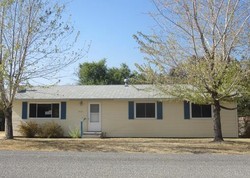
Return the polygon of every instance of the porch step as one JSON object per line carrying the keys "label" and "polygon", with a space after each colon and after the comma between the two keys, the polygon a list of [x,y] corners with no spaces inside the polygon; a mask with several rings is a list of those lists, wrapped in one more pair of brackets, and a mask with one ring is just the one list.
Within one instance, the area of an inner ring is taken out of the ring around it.
{"label": "porch step", "polygon": [[88,131],[90,132],[83,132],[82,138],[100,138],[104,135],[103,134],[102,132],[92,132]]}

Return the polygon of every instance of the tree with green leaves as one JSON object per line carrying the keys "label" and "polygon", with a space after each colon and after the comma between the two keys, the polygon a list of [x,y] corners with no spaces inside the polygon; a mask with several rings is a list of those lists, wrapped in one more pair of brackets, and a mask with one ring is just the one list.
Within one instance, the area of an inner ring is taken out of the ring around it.
{"label": "tree with green leaves", "polygon": [[30,0],[26,1],[20,0],[2,0],[0,3],[0,81],[1,108],[5,116],[5,131],[7,139],[13,139],[12,114],[12,109],[14,98],[20,87],[25,87],[29,80],[39,78],[43,78],[48,79],[53,78],[58,71],[64,67],[69,65],[82,58],[86,51],[82,49],[77,50],[73,50],[78,34],[74,32],[74,29],[70,22],[65,15],[65,5],[54,1],[44,0]]}
{"label": "tree with green leaves", "polygon": [[142,66],[137,65],[140,71],[145,75],[147,80],[151,82],[162,91],[187,101],[197,104],[208,104],[213,106],[214,136],[214,141],[223,141],[221,125],[221,109],[236,109],[226,107],[225,103],[233,101],[244,94],[248,94],[249,89],[245,85],[247,76],[249,75],[249,69],[242,67],[246,61],[237,59],[240,55],[249,58],[249,32],[250,20],[249,1],[231,0],[220,0],[216,1],[212,0],[153,0],[157,11],[151,14],[158,24],[158,28],[153,35],[147,35],[140,32],[134,36],[140,46],[141,51],[146,54],[146,64]]}
{"label": "tree with green leaves", "polygon": [[85,62],[81,64],[80,63],[78,75],[79,80],[79,84],[84,85],[103,85],[107,83],[106,79],[107,73],[106,59],[103,59],[97,62]]}
{"label": "tree with green leaves", "polygon": [[242,67],[246,69],[248,71],[245,84],[245,88],[247,89],[247,92],[242,94],[242,96],[238,101],[238,116],[244,117],[246,116],[250,116],[250,59],[245,60],[246,62],[247,63],[243,66]]}
{"label": "tree with green leaves", "polygon": [[127,78],[133,77],[133,73],[132,75],[131,71],[128,66],[124,63],[123,62],[120,66],[120,68],[114,67],[108,69],[107,77],[108,79],[108,84],[124,84],[124,79]]}
{"label": "tree with green leaves", "polygon": [[106,64],[106,59],[103,59],[97,62],[85,62],[81,64],[80,63],[78,75],[80,85],[109,85],[114,84],[112,85],[119,84],[124,84],[124,79],[129,78],[131,78],[131,82],[135,77],[140,77],[140,76],[137,72],[133,71],[132,73],[128,66],[124,63],[121,64],[119,68],[117,67],[108,68]]}

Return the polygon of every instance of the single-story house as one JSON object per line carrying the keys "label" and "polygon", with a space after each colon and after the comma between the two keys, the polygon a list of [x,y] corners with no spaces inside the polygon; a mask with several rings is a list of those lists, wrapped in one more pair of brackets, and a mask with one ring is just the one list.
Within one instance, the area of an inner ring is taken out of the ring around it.
{"label": "single-story house", "polygon": [[[40,87],[35,87],[18,92],[13,105],[13,118],[14,136],[19,135],[17,128],[20,122],[32,120],[41,123],[53,121],[59,124],[63,129],[66,137],[71,129],[80,128],[81,121],[83,121],[83,128],[84,132],[103,132],[108,137],[213,137],[213,131],[212,106],[208,105],[198,105],[184,101],[174,97],[165,95],[147,85],[91,85],[87,86],[62,86]],[[237,110],[221,110],[223,137],[238,137],[238,133]],[[235,107],[236,103],[229,103],[225,106],[231,107]]]}

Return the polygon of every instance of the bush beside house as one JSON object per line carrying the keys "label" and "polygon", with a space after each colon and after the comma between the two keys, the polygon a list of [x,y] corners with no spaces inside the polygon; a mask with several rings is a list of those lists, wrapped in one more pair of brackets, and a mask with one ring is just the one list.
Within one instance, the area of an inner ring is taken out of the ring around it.
{"label": "bush beside house", "polygon": [[40,129],[39,125],[35,122],[34,121],[30,121],[28,122],[21,122],[21,124],[20,124],[18,129],[21,135],[28,138],[33,138],[39,134]]}
{"label": "bush beside house", "polygon": [[43,124],[40,125],[33,121],[28,121],[26,122],[21,122],[21,123],[18,130],[21,135],[28,138],[33,138],[37,136],[43,138],[62,138],[63,136],[63,131],[61,127],[61,126],[54,122],[47,122]]}
{"label": "bush beside house", "polygon": [[40,130],[39,136],[43,138],[62,138],[63,136],[63,131],[61,127],[61,126],[54,122],[47,122],[43,124],[42,123]]}
{"label": "bush beside house", "polygon": [[250,116],[245,116],[247,117],[239,117],[239,137],[246,138],[250,138]]}
{"label": "bush beside house", "polygon": [[238,109],[239,123],[239,137],[248,138],[250,138],[250,99],[249,95],[247,98],[246,96],[242,98],[238,101]]}

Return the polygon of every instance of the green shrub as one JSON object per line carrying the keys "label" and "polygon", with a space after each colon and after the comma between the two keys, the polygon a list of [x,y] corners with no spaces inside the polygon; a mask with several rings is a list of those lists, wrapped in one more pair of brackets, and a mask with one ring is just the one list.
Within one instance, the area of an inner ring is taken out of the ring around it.
{"label": "green shrub", "polygon": [[239,127],[239,137],[244,138],[250,138],[250,117],[241,117],[240,116],[238,125]]}
{"label": "green shrub", "polygon": [[69,133],[68,133],[71,138],[81,138],[81,136],[80,129],[77,129],[77,128],[73,130],[70,129]]}
{"label": "green shrub", "polygon": [[54,122],[47,122],[43,124],[42,124],[40,128],[39,136],[43,138],[59,138],[63,137],[63,131],[61,127],[61,126]]}
{"label": "green shrub", "polygon": [[21,122],[21,123],[18,127],[18,132],[22,134],[21,135],[28,138],[32,138],[36,136],[40,131],[40,127],[39,126],[36,122],[32,121],[28,121],[26,122]]}
{"label": "green shrub", "polygon": [[247,124],[243,133],[240,137],[245,138],[250,138],[250,124]]}
{"label": "green shrub", "polygon": [[245,136],[245,138],[250,138],[250,125],[248,125],[246,129]]}

